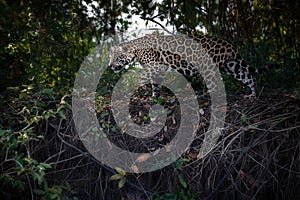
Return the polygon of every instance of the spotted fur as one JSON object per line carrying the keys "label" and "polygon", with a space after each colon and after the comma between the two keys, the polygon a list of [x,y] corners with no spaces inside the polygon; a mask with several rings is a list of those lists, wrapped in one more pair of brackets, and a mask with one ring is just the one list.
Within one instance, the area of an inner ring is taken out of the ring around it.
{"label": "spotted fur", "polygon": [[[179,47],[177,49],[181,54],[173,53],[163,48],[164,43],[158,48],[149,47],[136,40],[136,41],[124,43],[114,48],[110,56],[110,65],[115,72],[121,69],[126,65],[134,61],[138,61],[143,66],[150,62],[160,63],[168,66],[172,69],[184,75],[191,76],[198,76],[199,73],[192,63],[187,62],[183,57],[188,57],[190,52],[182,46],[182,53]],[[220,70],[230,75],[247,86],[251,89],[251,93],[249,97],[257,97],[257,87],[256,80],[252,74],[261,72],[278,66],[275,64],[271,64],[259,69],[256,69],[250,66],[243,58],[236,48],[226,40],[215,37],[200,36],[191,38],[198,43],[211,57]],[[155,74],[156,69],[149,69],[149,73],[144,75],[149,76]],[[208,68],[211,66],[205,66]]]}

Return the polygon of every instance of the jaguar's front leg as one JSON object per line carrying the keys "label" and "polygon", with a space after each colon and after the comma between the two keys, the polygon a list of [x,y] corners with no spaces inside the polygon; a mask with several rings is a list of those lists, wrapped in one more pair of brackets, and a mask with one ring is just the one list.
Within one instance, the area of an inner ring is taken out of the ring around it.
{"label": "jaguar's front leg", "polygon": [[152,74],[146,73],[142,73],[140,79],[140,84],[142,85],[151,84],[151,89],[152,97],[158,97],[160,96],[162,87],[161,82],[158,77],[159,77],[159,74]]}
{"label": "jaguar's front leg", "polygon": [[162,94],[162,85],[160,84],[158,84],[154,82],[152,82],[151,85],[152,93],[152,97],[157,98]]}
{"label": "jaguar's front leg", "polygon": [[162,88],[163,76],[163,71],[160,69],[152,67],[154,66],[149,64],[142,67],[144,67],[144,68],[140,75],[140,84],[143,85],[151,83],[151,89],[152,97],[159,97],[161,93]]}

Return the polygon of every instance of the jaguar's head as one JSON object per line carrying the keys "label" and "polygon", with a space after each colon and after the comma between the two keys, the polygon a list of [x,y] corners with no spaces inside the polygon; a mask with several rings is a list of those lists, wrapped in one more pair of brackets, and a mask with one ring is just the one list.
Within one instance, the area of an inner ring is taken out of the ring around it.
{"label": "jaguar's head", "polygon": [[109,66],[112,67],[110,68],[116,72],[119,72],[123,67],[129,64],[134,61],[135,58],[135,54],[130,52],[129,51],[126,47],[121,46],[117,46],[111,51],[110,56]]}

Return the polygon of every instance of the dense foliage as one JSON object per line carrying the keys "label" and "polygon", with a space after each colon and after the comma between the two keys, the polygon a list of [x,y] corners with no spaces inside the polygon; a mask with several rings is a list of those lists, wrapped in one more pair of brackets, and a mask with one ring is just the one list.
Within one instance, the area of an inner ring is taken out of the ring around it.
{"label": "dense foliage", "polygon": [[[58,124],[67,119],[70,108],[70,95],[77,72],[85,56],[105,37],[120,31],[125,31],[133,25],[131,16],[135,15],[145,20],[145,23],[154,22],[159,26],[167,24],[177,31],[190,34],[208,34],[222,37],[236,45],[251,64],[257,67],[263,66],[266,62],[278,62],[282,67],[260,77],[260,82],[274,92],[285,92],[300,97],[300,2],[296,0],[285,1],[277,0],[267,1],[233,0],[225,1],[203,0],[165,0],[161,1],[115,0],[110,1],[90,0],[83,1],[79,0],[66,1],[58,0],[0,0],[0,107],[0,197],[11,199],[21,196],[34,199],[38,196],[48,199],[67,199],[76,198],[75,193],[67,181],[61,183],[46,174],[53,169],[50,150],[44,157],[38,151],[52,142],[45,143],[50,124]],[[170,199],[181,195],[187,198],[196,198],[194,193],[180,194],[187,189],[181,174],[181,168],[175,167],[182,187],[176,192],[169,194]],[[106,83],[115,80],[117,76],[106,72]],[[106,101],[105,90],[100,97],[101,101]],[[165,196],[159,197],[155,199],[161,199]],[[228,85],[232,84],[230,79]]]}

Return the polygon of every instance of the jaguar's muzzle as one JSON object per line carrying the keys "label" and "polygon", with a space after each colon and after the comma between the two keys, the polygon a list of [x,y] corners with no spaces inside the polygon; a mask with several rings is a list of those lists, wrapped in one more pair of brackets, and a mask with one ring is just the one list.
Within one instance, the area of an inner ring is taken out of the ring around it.
{"label": "jaguar's muzzle", "polygon": [[122,66],[120,65],[116,65],[112,64],[108,66],[115,72],[120,72],[122,68]]}

